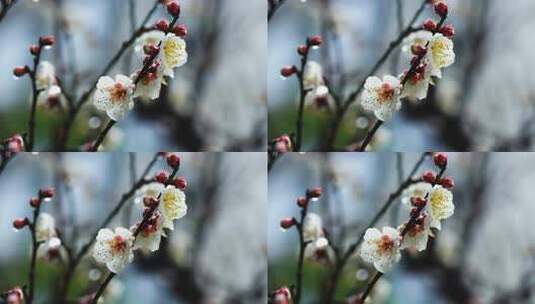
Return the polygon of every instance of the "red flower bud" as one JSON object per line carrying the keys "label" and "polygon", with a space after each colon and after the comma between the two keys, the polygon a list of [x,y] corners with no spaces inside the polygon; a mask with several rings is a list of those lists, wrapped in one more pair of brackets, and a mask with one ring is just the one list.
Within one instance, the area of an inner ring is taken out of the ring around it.
{"label": "red flower bud", "polygon": [[165,183],[167,181],[168,177],[168,173],[164,171],[159,171],[155,176],[155,180],[160,183]]}
{"label": "red flower bud", "polygon": [[24,142],[22,136],[18,134],[15,134],[4,141],[6,152],[11,153],[17,153],[23,151],[24,147]]}
{"label": "red flower bud", "polygon": [[445,188],[450,189],[454,187],[454,181],[452,177],[448,176],[441,179],[441,185]]}
{"label": "red flower bud", "polygon": [[26,66],[18,66],[20,67],[16,67],[13,71],[14,76],[19,77],[23,76],[29,72],[29,68]]}
{"label": "red flower bud", "polygon": [[434,153],[433,156],[433,160],[435,165],[441,168],[445,167],[447,164],[447,155],[444,153]]}
{"label": "red flower bud", "polygon": [[284,66],[281,70],[281,75],[284,77],[289,77],[297,72],[297,70],[295,66]]}
{"label": "red flower bud", "polygon": [[157,21],[154,26],[156,29],[164,32],[168,30],[169,26],[169,24],[165,19],[161,19]]}
{"label": "red flower bud", "polygon": [[323,41],[322,37],[318,35],[316,35],[308,37],[307,42],[309,45],[314,46],[320,46],[323,42]]}
{"label": "red flower bud", "polygon": [[31,197],[29,204],[30,202],[30,206],[35,208],[39,206],[41,202],[41,199],[37,197],[33,197],[32,199]]}
{"label": "red flower bud", "polygon": [[185,178],[183,177],[179,177],[175,179],[174,182],[175,187],[183,191],[185,190],[187,186],[187,182]]}
{"label": "red flower bud", "polygon": [[437,26],[435,22],[434,21],[430,19],[426,19],[423,24],[423,28],[426,30],[431,31],[435,31]]}
{"label": "red flower bud", "polygon": [[419,197],[411,197],[410,201],[412,206],[422,208],[420,207],[424,207],[426,203],[426,200]]}
{"label": "red flower bud", "polygon": [[293,218],[283,218],[280,223],[280,227],[283,229],[288,229],[295,225],[295,219]]}
{"label": "red flower bud", "polygon": [[174,153],[169,153],[166,158],[167,164],[174,169],[176,169],[180,164],[180,158],[178,154]]}
{"label": "red flower bud", "polygon": [[181,24],[176,26],[173,28],[173,33],[177,36],[183,38],[187,36],[188,30],[186,25],[185,24]]}
{"label": "red flower bud", "polygon": [[446,37],[453,37],[455,33],[455,30],[453,26],[454,25],[448,24],[440,28],[440,33],[441,33]]}
{"label": "red flower bud", "polygon": [[144,53],[150,56],[156,56],[160,50],[161,49],[157,46],[153,44],[146,44],[148,45],[144,45],[143,48]]}
{"label": "red flower bud", "polygon": [[54,188],[43,188],[39,190],[39,197],[42,198],[51,198],[55,195],[55,191]]}
{"label": "red flower bud", "polygon": [[179,1],[171,1],[166,5],[168,13],[174,17],[179,17],[180,13],[180,6],[178,2]]}
{"label": "red flower bud", "polygon": [[320,187],[316,187],[307,190],[307,196],[310,198],[318,198],[320,197],[322,193],[322,189]]}
{"label": "red flower bud", "polygon": [[43,46],[52,46],[55,42],[55,37],[52,35],[44,35],[46,36],[41,36],[39,39],[39,44]]}
{"label": "red flower bud", "polygon": [[299,45],[297,49],[297,51],[299,55],[303,56],[307,53],[308,49],[307,45]]}
{"label": "red flower bud", "polygon": [[415,55],[422,57],[423,56],[426,54],[427,50],[424,46],[415,44],[411,46],[411,52]]}
{"label": "red flower bud", "polygon": [[158,206],[159,202],[160,201],[156,198],[152,197],[144,197],[143,199],[143,203],[145,207],[150,208],[156,208]]}
{"label": "red flower bud", "polygon": [[29,50],[32,55],[36,55],[38,54],[40,50],[40,46],[38,45],[31,45],[29,49]]}
{"label": "red flower bud", "polygon": [[438,2],[434,5],[434,9],[435,13],[441,17],[443,17],[447,16],[448,12],[448,7],[446,3],[441,1],[439,2]]}
{"label": "red flower bud", "polygon": [[410,210],[410,214],[411,218],[413,218],[419,216],[420,212],[419,208],[415,207],[414,207]]}
{"label": "red flower bud", "polygon": [[298,206],[302,208],[306,206],[308,201],[307,200],[305,197],[301,196],[299,197],[298,197],[296,202]]}
{"label": "red flower bud", "polygon": [[422,175],[422,180],[428,183],[434,183],[436,179],[436,176],[434,172],[430,171],[425,171]]}
{"label": "red flower bud", "polygon": [[273,145],[273,150],[278,153],[283,153],[290,152],[292,149],[292,143],[290,138],[288,135],[284,134],[274,139],[272,143]]}
{"label": "red flower bud", "polygon": [[22,229],[23,228],[27,225],[29,224],[29,220],[26,218],[18,218],[13,221],[13,227],[18,230]]}

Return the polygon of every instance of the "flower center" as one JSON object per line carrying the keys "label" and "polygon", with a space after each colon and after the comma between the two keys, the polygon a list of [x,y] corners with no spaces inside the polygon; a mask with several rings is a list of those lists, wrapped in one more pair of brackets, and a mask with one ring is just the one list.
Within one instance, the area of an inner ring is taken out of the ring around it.
{"label": "flower center", "polygon": [[392,86],[388,83],[384,83],[378,88],[377,89],[377,95],[380,103],[383,103],[388,101],[392,99],[394,95],[394,90]]}
{"label": "flower center", "polygon": [[120,101],[124,100],[127,94],[127,90],[125,86],[121,83],[117,82],[112,86],[107,90],[109,90],[110,98],[113,103],[122,102]]}
{"label": "flower center", "polygon": [[114,254],[118,254],[123,253],[126,249],[127,245],[125,239],[121,236],[117,235],[111,240],[110,241],[110,246]]}
{"label": "flower center", "polygon": [[395,245],[393,240],[387,235],[382,235],[380,239],[377,242],[377,246],[379,250],[380,253],[384,254],[389,252],[393,250],[394,246]]}

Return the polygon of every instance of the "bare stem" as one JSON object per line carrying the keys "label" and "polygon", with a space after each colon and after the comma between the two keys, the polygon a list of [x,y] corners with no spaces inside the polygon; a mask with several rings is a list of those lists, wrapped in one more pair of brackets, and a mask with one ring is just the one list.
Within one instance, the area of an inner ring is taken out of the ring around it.
{"label": "bare stem", "polygon": [[373,137],[384,122],[378,119],[372,128],[367,134],[363,142],[359,148],[358,151],[360,152],[364,152],[371,141]]}
{"label": "bare stem", "polygon": [[40,211],[40,203],[34,210],[33,215],[33,219],[29,226],[31,232],[32,244],[32,251],[30,268],[29,273],[29,277],[28,282],[29,280],[28,304],[33,304],[35,285],[35,273],[37,253],[38,248],[40,244],[37,240],[36,235],[36,224]]}
{"label": "bare stem", "polygon": [[92,146],[90,150],[90,152],[97,152],[100,146],[111,129],[116,123],[116,121],[112,119],[111,118],[105,127],[99,134],[95,142]]}
{"label": "bare stem", "polygon": [[283,5],[286,0],[268,0],[268,17],[267,15],[268,22],[269,22],[279,8]]}
{"label": "bare stem", "polygon": [[302,289],[303,268],[304,258],[305,249],[309,242],[305,242],[303,234],[303,223],[308,211],[308,206],[309,200],[301,210],[301,216],[300,221],[296,223],[296,227],[299,234],[300,247],[299,251],[299,255],[296,274],[296,290],[294,296],[295,301],[294,302],[295,304],[299,304],[301,299]]}

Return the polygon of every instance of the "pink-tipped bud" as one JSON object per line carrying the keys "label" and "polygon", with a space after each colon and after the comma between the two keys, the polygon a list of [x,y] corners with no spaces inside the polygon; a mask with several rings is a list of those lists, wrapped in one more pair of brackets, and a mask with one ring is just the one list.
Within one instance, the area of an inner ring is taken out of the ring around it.
{"label": "pink-tipped bud", "polygon": [[174,17],[179,17],[180,13],[180,6],[178,2],[179,1],[169,1],[166,6],[168,13]]}
{"label": "pink-tipped bud", "polygon": [[29,70],[28,66],[18,66],[20,67],[16,67],[13,71],[14,76],[19,77],[23,76],[29,72]]}
{"label": "pink-tipped bud", "polygon": [[22,229],[23,228],[27,225],[29,224],[29,220],[26,218],[18,218],[13,221],[13,227],[18,230]]}
{"label": "pink-tipped bud", "polygon": [[414,55],[422,57],[423,56],[426,54],[427,50],[424,46],[416,44],[415,44],[411,46],[411,51]]}
{"label": "pink-tipped bud", "polygon": [[43,46],[52,46],[55,42],[55,37],[52,35],[44,35],[46,36],[41,36],[39,39],[39,44]]}
{"label": "pink-tipped bud", "polygon": [[169,22],[164,19],[159,19],[155,24],[154,26],[156,29],[164,32],[168,30],[169,26]]}
{"label": "pink-tipped bud", "polygon": [[308,37],[307,42],[309,45],[314,46],[321,46],[323,42],[323,41],[322,37],[318,35],[316,35]]}
{"label": "pink-tipped bud", "polygon": [[160,183],[166,183],[166,182],[168,178],[168,173],[164,171],[159,171],[155,176],[155,181],[159,182]]}
{"label": "pink-tipped bud", "polygon": [[447,155],[444,153],[434,153],[433,156],[433,161],[436,166],[440,168],[444,168],[447,164],[447,159],[448,161]]}
{"label": "pink-tipped bud", "polygon": [[322,194],[322,188],[318,187],[316,187],[307,190],[307,196],[310,198],[319,198]]}
{"label": "pink-tipped bud", "polygon": [[296,73],[297,71],[296,67],[294,66],[284,66],[281,70],[280,72],[283,77],[289,77]]}
{"label": "pink-tipped bud", "polygon": [[39,197],[42,198],[52,198],[55,194],[55,192],[54,188],[48,187],[50,188],[43,188],[39,190]]}
{"label": "pink-tipped bud", "polygon": [[455,30],[453,26],[454,25],[449,24],[445,24],[447,25],[442,26],[439,31],[441,33],[446,37],[450,38],[454,36],[455,34]]}
{"label": "pink-tipped bud", "polygon": [[412,206],[422,208],[420,207],[424,207],[426,203],[426,200],[422,198],[418,197],[411,197],[410,201]]}
{"label": "pink-tipped bud", "polygon": [[296,202],[299,207],[304,208],[307,204],[308,200],[303,196],[299,196],[301,197],[298,197]]}
{"label": "pink-tipped bud", "polygon": [[41,203],[41,199],[37,197],[32,197],[34,198],[31,198],[29,202],[30,206],[35,208],[39,206]]}
{"label": "pink-tipped bud", "polygon": [[179,177],[174,180],[174,186],[179,189],[183,191],[185,190],[187,186],[187,182],[185,178],[183,177]]}
{"label": "pink-tipped bud", "polygon": [[41,46],[33,44],[35,45],[31,45],[29,49],[30,53],[35,56],[36,55],[40,52],[40,47]]}
{"label": "pink-tipped bud", "polygon": [[292,142],[289,136],[285,134],[278,137],[273,140],[273,150],[278,153],[283,153],[290,152],[292,149]]}
{"label": "pink-tipped bud", "polygon": [[187,26],[184,24],[179,24],[173,28],[173,33],[177,36],[183,38],[187,36],[188,30]]}
{"label": "pink-tipped bud", "polygon": [[280,223],[280,227],[283,229],[288,229],[295,225],[295,219],[293,218],[283,218]]}
{"label": "pink-tipped bud", "polygon": [[18,134],[15,134],[10,137],[4,141],[6,152],[11,153],[18,153],[23,151],[24,149],[24,142],[22,136]]}
{"label": "pink-tipped bud", "polygon": [[423,24],[423,28],[426,30],[431,31],[435,31],[437,26],[437,25],[434,21],[430,19],[426,19]]}
{"label": "pink-tipped bud", "polygon": [[448,5],[444,2],[440,1],[435,4],[434,5],[434,10],[437,15],[444,18],[448,13]]}
{"label": "pink-tipped bud", "polygon": [[425,171],[422,175],[422,180],[428,183],[434,183],[436,179],[436,176],[434,172],[430,171]]}
{"label": "pink-tipped bud", "polygon": [[304,56],[308,51],[308,46],[306,45],[299,45],[297,48],[297,53],[302,56]]}
{"label": "pink-tipped bud", "polygon": [[174,153],[168,153],[166,157],[167,164],[174,169],[175,169],[180,166],[180,157],[178,154]]}
{"label": "pink-tipped bud", "polygon": [[443,187],[447,189],[451,189],[455,186],[453,178],[449,176],[442,178],[440,182]]}
{"label": "pink-tipped bud", "polygon": [[[16,287],[6,292],[2,295],[1,296],[5,301],[6,304],[23,304],[24,302],[24,294],[21,288],[20,287]],[[8,4],[9,6],[9,1]]]}

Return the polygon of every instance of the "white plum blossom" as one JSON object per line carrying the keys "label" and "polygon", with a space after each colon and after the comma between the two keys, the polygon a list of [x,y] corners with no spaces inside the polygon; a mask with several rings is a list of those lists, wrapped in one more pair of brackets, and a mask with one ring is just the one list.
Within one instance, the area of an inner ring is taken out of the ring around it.
{"label": "white plum blossom", "polygon": [[184,192],[172,185],[168,185],[163,192],[160,199],[160,202],[158,206],[158,210],[162,217],[162,227],[167,229],[174,230],[173,221],[181,218],[186,215],[187,211],[186,198]]}
{"label": "white plum blossom", "polygon": [[448,218],[454,214],[455,207],[453,201],[453,196],[451,192],[447,189],[439,185],[435,185],[429,193],[428,200],[426,206],[426,210],[431,217],[431,221],[430,225],[434,228],[441,229],[441,220]]}
{"label": "white plum blossom", "polygon": [[[432,77],[441,75],[432,73],[440,72],[440,70],[433,70],[427,58],[423,58],[418,66],[405,82],[402,91],[401,97],[406,97],[417,100],[422,100],[426,98],[430,85],[434,85]],[[408,76],[408,69],[399,77],[402,79]]]}
{"label": "white plum blossom", "polygon": [[133,250],[134,237],[131,231],[122,227],[117,227],[114,232],[107,228],[99,230],[93,250],[93,257],[98,263],[105,264],[109,271],[115,273],[119,273],[125,268],[127,264],[132,262],[134,257]]}
{"label": "white plum blossom", "polygon": [[[160,244],[162,236],[165,236],[163,229],[162,220],[160,212],[155,211],[151,217],[140,231],[135,240],[134,246],[134,250],[139,249],[145,252],[153,252],[159,249]],[[134,225],[134,230],[136,227]]]}
{"label": "white plum blossom", "polygon": [[455,62],[454,44],[452,40],[439,33],[435,33],[429,41],[427,49],[426,57],[430,64],[431,70],[431,75],[436,77],[441,78],[441,69],[449,66]]}
{"label": "white plum blossom", "polygon": [[177,36],[173,33],[168,33],[163,39],[161,44],[159,56],[161,60],[163,68],[163,75],[168,76],[172,78],[174,77],[174,68],[179,67],[185,64],[188,59],[188,55],[186,49],[186,44],[185,40]]}
{"label": "white plum blossom", "polygon": [[94,103],[97,109],[104,111],[106,111],[107,115],[113,120],[117,121],[123,118],[128,111],[132,109],[134,104],[133,97],[134,86],[133,82],[129,77],[122,75],[117,75],[115,80],[108,76],[104,76],[99,79],[96,87],[97,87],[94,97]]}
{"label": "white plum blossom", "polygon": [[152,182],[148,184],[143,186],[139,189],[136,192],[136,193],[134,201],[136,204],[143,204],[143,199],[146,197],[150,197],[156,199],[158,198],[161,193],[165,190],[165,186],[161,183],[157,182]]}
{"label": "white plum blossom", "polygon": [[53,258],[60,257],[62,254],[61,247],[62,243],[60,239],[57,237],[52,237],[40,245],[37,250],[37,258],[42,259],[48,260],[52,260]]}
{"label": "white plum blossom", "polygon": [[58,85],[57,79],[55,73],[55,68],[50,62],[46,61],[41,61],[37,67],[35,77],[36,88],[39,92],[37,102],[41,104],[52,98],[59,98],[61,94],[61,89]]}
{"label": "white plum blossom", "polygon": [[55,226],[55,219],[50,214],[42,212],[44,213],[40,213],[36,220],[35,229],[36,242],[46,242],[52,238],[57,237]]}
{"label": "white plum blossom", "polygon": [[324,236],[322,221],[321,217],[317,214],[310,212],[304,218],[302,227],[303,233],[303,238],[305,242],[312,242]]}
{"label": "white plum blossom", "polygon": [[374,266],[379,272],[384,273],[390,270],[394,263],[398,262],[401,258],[400,247],[401,237],[398,231],[391,227],[384,227],[382,232],[375,228],[370,228],[366,230],[360,254],[363,260],[369,263],[373,263]]}
{"label": "white plum blossom", "polygon": [[[426,249],[429,237],[432,233],[430,227],[431,220],[429,216],[426,212],[422,212],[417,222],[408,229],[402,240],[401,249],[405,249],[410,248],[418,251],[422,251]],[[405,227],[405,223],[398,228],[399,231],[402,231]]]}
{"label": "white plum blossom", "polygon": [[432,188],[431,184],[424,182],[418,182],[416,183],[411,185],[402,192],[402,198],[401,200],[403,204],[411,206],[411,198],[414,197],[422,199],[424,199],[427,194],[429,193]]}
{"label": "white plum blossom", "polygon": [[305,105],[308,106],[314,107],[319,109],[324,108],[330,108],[334,102],[328,88],[325,83],[323,76],[323,70],[320,64],[314,61],[308,61],[304,67],[303,78],[303,87],[307,92],[305,96]]}
{"label": "white plum blossom", "polygon": [[373,111],[378,120],[384,121],[388,120],[392,117],[394,112],[400,109],[401,105],[400,97],[401,89],[401,84],[398,78],[389,75],[385,75],[382,81],[379,77],[372,76],[367,79],[364,86],[364,91],[361,98],[362,98],[361,103],[364,109],[368,111]]}

